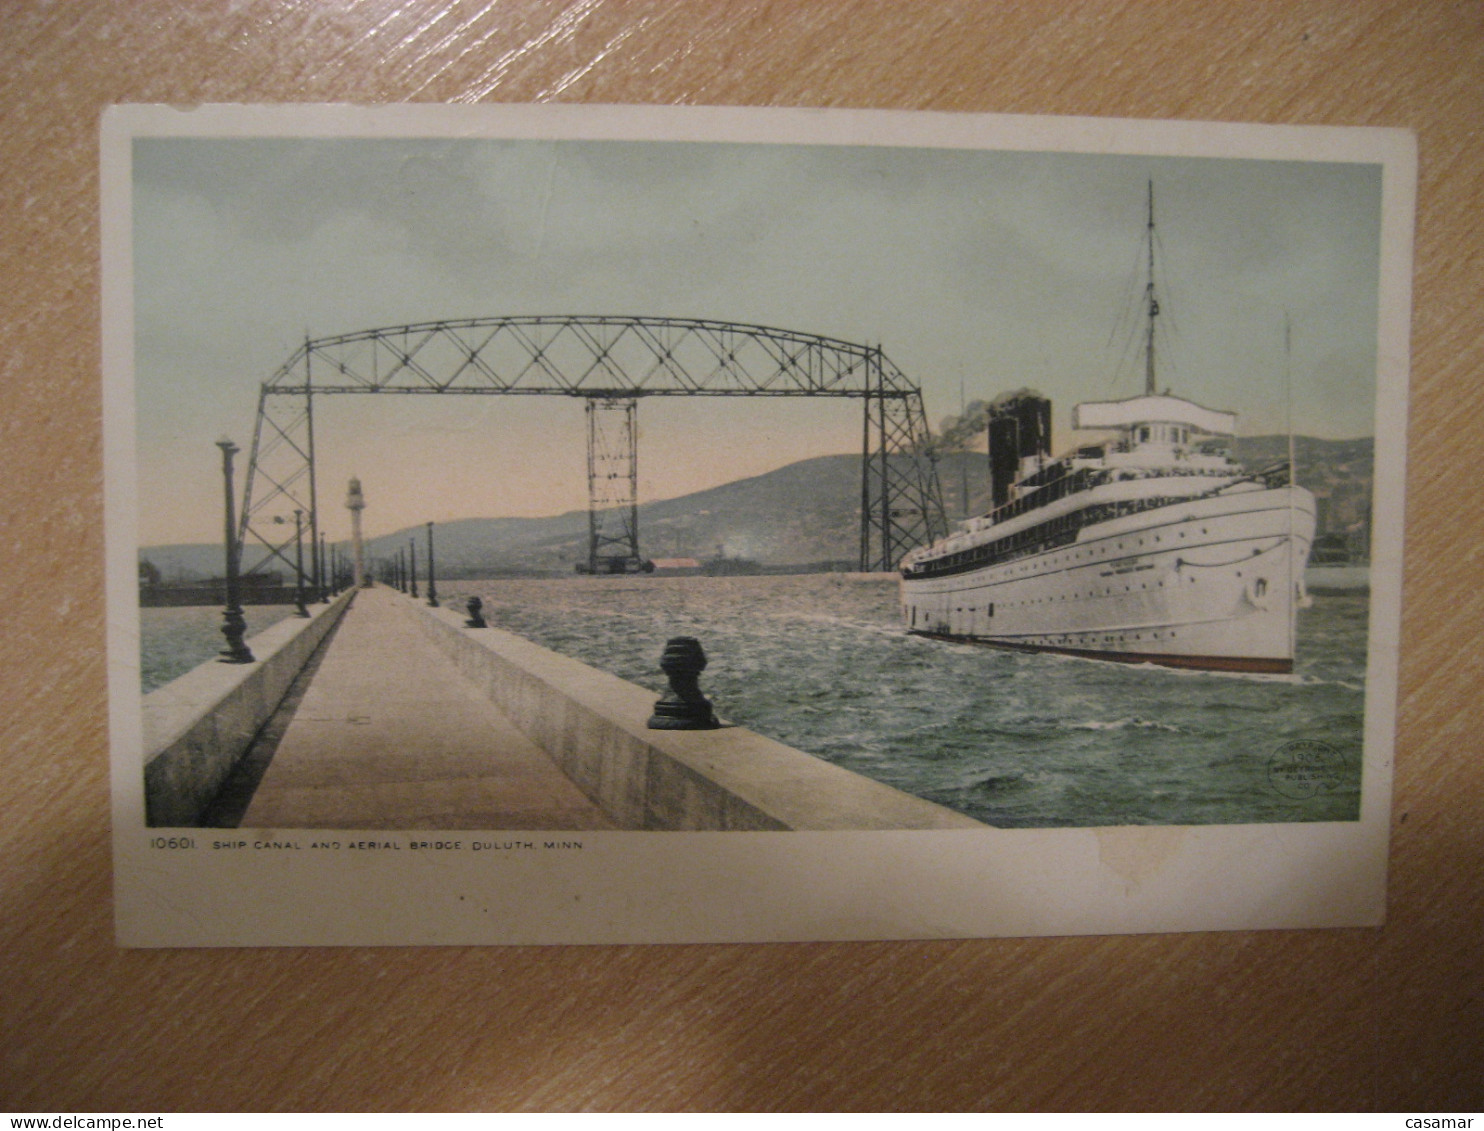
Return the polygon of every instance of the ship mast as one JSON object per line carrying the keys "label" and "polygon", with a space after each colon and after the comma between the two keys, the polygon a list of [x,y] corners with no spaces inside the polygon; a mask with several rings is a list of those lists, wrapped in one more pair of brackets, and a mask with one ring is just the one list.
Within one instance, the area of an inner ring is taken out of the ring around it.
{"label": "ship mast", "polygon": [[1148,210],[1147,233],[1148,257],[1148,276],[1146,291],[1148,325],[1146,338],[1145,393],[1149,396],[1156,395],[1155,362],[1155,319],[1160,312],[1154,288],[1154,238],[1155,234],[1153,180],[1148,182]]}

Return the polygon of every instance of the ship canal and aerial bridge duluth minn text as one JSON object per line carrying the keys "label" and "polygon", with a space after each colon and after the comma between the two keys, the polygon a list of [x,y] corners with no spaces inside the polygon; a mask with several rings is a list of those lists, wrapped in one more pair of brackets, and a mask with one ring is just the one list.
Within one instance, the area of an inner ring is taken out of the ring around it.
{"label": "ship canal and aerial bridge duluth minn text", "polygon": [[[878,347],[777,328],[712,320],[625,316],[517,316],[426,322],[307,340],[261,387],[236,543],[267,548],[256,569],[276,559],[293,569],[294,542],[272,516],[287,505],[305,514],[312,546],[320,532],[314,425],[316,398],[329,394],[560,395],[585,400],[588,438],[589,536],[587,570],[625,573],[642,567],[638,528],[636,411],[640,399],[653,396],[832,397],[862,400],[863,424],[859,568],[890,571],[904,552],[946,534],[947,526],[920,386],[909,381]],[[321,586],[319,556],[312,556],[313,585]]]}

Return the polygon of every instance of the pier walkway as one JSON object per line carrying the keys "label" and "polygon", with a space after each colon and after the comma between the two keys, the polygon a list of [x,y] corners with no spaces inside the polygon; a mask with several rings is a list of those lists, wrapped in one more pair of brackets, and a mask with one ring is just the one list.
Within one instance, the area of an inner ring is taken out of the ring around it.
{"label": "pier walkway", "polygon": [[379,587],[359,591],[329,642],[240,823],[248,828],[466,829],[608,829],[616,827],[543,752],[482,695],[416,623],[417,612],[400,593]]}
{"label": "pier walkway", "polygon": [[255,662],[234,666],[208,661],[143,697],[145,812],[149,826],[275,829],[803,831],[982,828],[974,819],[867,778],[740,726],[681,731],[649,728],[656,693],[497,628],[468,629],[461,611],[429,607],[392,589],[379,587],[340,594],[306,620],[289,617],[252,638]]}

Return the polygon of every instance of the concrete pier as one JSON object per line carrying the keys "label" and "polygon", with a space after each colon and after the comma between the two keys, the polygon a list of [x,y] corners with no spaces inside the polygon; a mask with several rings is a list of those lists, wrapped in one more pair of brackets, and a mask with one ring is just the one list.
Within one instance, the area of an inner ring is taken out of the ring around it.
{"label": "concrete pier", "polygon": [[591,829],[616,827],[527,736],[461,675],[453,662],[430,643],[418,624],[419,608],[391,588],[377,587],[360,591],[285,733],[243,819],[243,827],[284,827],[400,829]]}
{"label": "concrete pier", "polygon": [[[169,749],[146,749],[149,823],[190,825],[240,812],[242,828],[781,831],[980,828],[968,817],[852,773],[739,726],[706,731],[649,730],[656,694],[496,628],[465,628],[463,613],[427,606],[385,586],[350,591],[332,606],[339,625],[311,668],[309,636],[293,649],[269,649],[272,691],[251,696],[251,711],[186,694],[199,682],[222,683],[224,665],[207,665],[146,697],[146,718],[171,715]],[[211,748],[211,777],[195,773],[203,746]],[[220,784],[236,768],[207,819],[211,783]],[[278,626],[251,642],[260,655],[267,636],[292,631]],[[243,770],[267,764],[256,784]],[[284,699],[300,668],[307,674]],[[245,687],[265,680],[243,675]]]}
{"label": "concrete pier", "polygon": [[195,826],[253,743],[255,737],[272,718],[300,672],[343,615],[353,596],[347,592],[328,605],[315,605],[309,619],[287,618],[251,640],[255,662],[239,665],[209,661],[142,698],[142,722],[145,770],[146,819],[151,826]]}
{"label": "concrete pier", "polygon": [[468,630],[452,610],[413,606],[431,639],[456,660],[460,671],[480,689],[622,828],[658,830],[799,830],[818,831],[983,828],[971,818],[864,777],[742,727],[697,731],[652,730],[646,725],[656,702],[656,693],[494,628]]}

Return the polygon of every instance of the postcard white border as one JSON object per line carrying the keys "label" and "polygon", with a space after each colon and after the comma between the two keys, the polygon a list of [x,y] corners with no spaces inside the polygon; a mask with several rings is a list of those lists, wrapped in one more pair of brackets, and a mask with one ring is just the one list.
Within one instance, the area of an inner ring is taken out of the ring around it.
{"label": "postcard white border", "polygon": [[[102,124],[103,376],[112,803],[117,938],[125,946],[706,942],[926,938],[1379,925],[1384,916],[1400,618],[1402,525],[1416,155],[1415,136],[1404,130],[872,111],[555,105],[111,107]],[[151,848],[163,830],[145,828],[139,694],[134,445],[131,143],[136,137],[474,137],[716,141],[1002,149],[1371,163],[1383,166],[1374,526],[1361,819],[1347,823],[863,833],[366,833],[363,838],[402,844],[401,849],[343,853],[211,852],[223,830],[190,830],[193,849]],[[528,841],[534,847],[460,852],[413,851],[413,840]],[[581,851],[540,847],[559,840],[581,840]]]}

